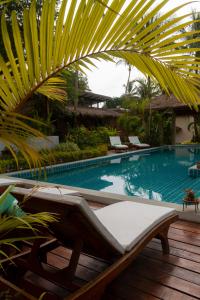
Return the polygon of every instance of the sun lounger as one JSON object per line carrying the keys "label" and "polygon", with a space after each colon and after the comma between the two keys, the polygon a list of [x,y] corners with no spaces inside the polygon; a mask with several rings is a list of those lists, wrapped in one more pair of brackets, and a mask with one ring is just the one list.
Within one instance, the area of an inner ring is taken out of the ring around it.
{"label": "sun lounger", "polygon": [[128,148],[128,146],[121,143],[121,140],[119,136],[113,136],[109,137],[112,148],[116,150],[127,150]]}
{"label": "sun lounger", "polygon": [[[93,211],[84,199],[76,196],[52,194],[39,192],[35,192],[25,203],[24,209],[33,212],[39,212],[46,211],[56,213],[59,217],[59,221],[50,225],[50,229],[54,237],[65,246],[72,249],[71,259],[68,267],[51,274],[45,270],[39,260],[39,253],[41,245],[37,242],[34,246],[27,263],[27,255],[25,260],[21,258],[15,262],[19,264],[46,279],[63,285],[72,284],[81,252],[98,257],[109,260],[114,263],[94,280],[73,294],[69,299],[100,299],[98,297],[109,283],[123,270],[130,264],[152,238],[160,238],[164,254],[169,252],[169,248],[167,236],[169,225],[177,219],[177,214],[173,209],[160,206],[156,206],[128,201],[121,201]],[[15,197],[19,199],[28,194],[28,190],[21,188],[15,188],[13,193]]]}
{"label": "sun lounger", "polygon": [[136,147],[139,148],[147,148],[151,146],[149,144],[141,143],[138,137],[136,136],[129,136],[128,138],[131,145]]}

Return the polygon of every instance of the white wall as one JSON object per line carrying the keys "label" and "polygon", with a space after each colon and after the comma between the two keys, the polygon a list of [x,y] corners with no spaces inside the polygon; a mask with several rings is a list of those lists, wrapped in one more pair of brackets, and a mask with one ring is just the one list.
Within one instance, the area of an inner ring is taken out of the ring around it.
{"label": "white wall", "polygon": [[29,138],[28,143],[36,149],[38,150],[45,149],[51,149],[58,145],[59,143],[59,136],[47,136],[46,138],[40,137],[35,137]]}
{"label": "white wall", "polygon": [[[58,145],[59,143],[59,136],[47,136],[46,138],[40,137],[35,137],[29,138],[28,143],[36,149],[38,150],[45,149],[51,149]],[[2,151],[5,147],[3,143],[0,142],[0,156]]]}
{"label": "white wall", "polygon": [[175,126],[181,129],[176,132],[175,143],[180,143],[184,141],[190,141],[192,138],[193,137],[193,133],[188,130],[188,125],[192,122],[194,121],[194,117],[191,115],[184,115],[180,116],[176,116]]}

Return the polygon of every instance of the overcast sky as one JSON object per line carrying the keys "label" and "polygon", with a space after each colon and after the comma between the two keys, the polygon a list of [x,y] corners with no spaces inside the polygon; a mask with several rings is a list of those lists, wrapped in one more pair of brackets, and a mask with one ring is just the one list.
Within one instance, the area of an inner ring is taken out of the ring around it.
{"label": "overcast sky", "polygon": [[[128,72],[126,67],[122,65],[116,65],[112,63],[108,63],[103,61],[96,64],[98,68],[92,68],[92,72],[88,71],[87,72],[88,79],[90,88],[93,92],[113,97],[122,95],[124,92],[124,85],[127,81]],[[189,12],[193,9],[200,12],[200,1],[196,1],[196,2],[188,5],[181,10],[177,15],[185,14]],[[189,2],[188,0],[172,0],[165,6],[166,7],[162,10],[167,11],[171,9],[176,6]],[[133,67],[131,79],[141,76],[139,72]],[[156,1],[159,2],[159,0]]]}

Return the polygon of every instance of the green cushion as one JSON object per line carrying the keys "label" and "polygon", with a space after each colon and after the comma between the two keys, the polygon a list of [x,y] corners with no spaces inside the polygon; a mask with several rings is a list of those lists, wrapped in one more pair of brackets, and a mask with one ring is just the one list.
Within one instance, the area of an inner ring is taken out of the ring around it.
{"label": "green cushion", "polygon": [[4,215],[12,216],[21,217],[25,215],[25,212],[20,208],[18,204],[18,200],[13,196],[9,193],[8,193],[3,201],[3,203],[1,200],[0,207],[0,215],[6,214]]}

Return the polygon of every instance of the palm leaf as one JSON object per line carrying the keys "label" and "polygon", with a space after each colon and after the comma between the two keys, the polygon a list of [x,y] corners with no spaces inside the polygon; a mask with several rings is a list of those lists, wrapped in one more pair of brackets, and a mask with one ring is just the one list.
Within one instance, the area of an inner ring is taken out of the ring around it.
{"label": "palm leaf", "polygon": [[[192,56],[193,51],[200,51],[197,47],[188,49],[188,45],[194,42],[193,37],[196,31],[191,31],[191,40],[189,33],[180,33],[180,31],[194,22],[185,20],[188,15],[173,18],[175,13],[181,9],[183,5],[171,10],[158,18],[154,23],[147,27],[149,21],[157,15],[169,0],[162,0],[156,6],[154,0],[142,0],[132,1],[125,7],[126,0],[98,1],[87,0],[71,1],[63,0],[57,18],[55,18],[55,0],[46,0],[43,4],[42,13],[39,24],[36,17],[36,2],[32,1],[30,9],[24,10],[23,30],[19,30],[16,14],[12,12],[12,34],[9,36],[4,13],[1,19],[3,39],[7,53],[8,63],[0,56],[0,79],[1,83],[0,88],[1,115],[16,112],[26,103],[33,93],[40,92],[55,99],[57,94],[60,90],[60,82],[52,79],[59,74],[62,69],[67,68],[75,64],[78,69],[88,68],[95,59],[112,60],[113,56],[125,59],[145,74],[158,81],[163,89],[168,93],[172,93],[181,101],[196,108],[200,102],[198,90],[195,81],[200,75],[194,73],[200,66],[200,61]],[[13,38],[16,52],[11,47],[11,39]],[[15,137],[16,142],[20,131],[19,127]],[[31,155],[30,148],[27,153],[24,148],[25,155]],[[61,93],[57,100],[61,99],[65,96]],[[7,127],[4,133],[4,141],[9,137],[5,134]],[[187,42],[182,41],[187,36]],[[157,26],[162,21],[163,25]],[[18,53],[16,58],[13,54]]]}

